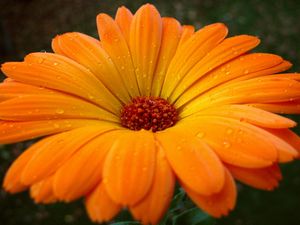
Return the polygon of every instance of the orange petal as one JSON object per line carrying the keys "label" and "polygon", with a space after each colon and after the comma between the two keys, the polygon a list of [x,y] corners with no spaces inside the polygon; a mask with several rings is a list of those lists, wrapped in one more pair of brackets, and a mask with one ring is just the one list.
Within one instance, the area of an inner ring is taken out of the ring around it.
{"label": "orange petal", "polygon": [[268,68],[259,71],[253,72],[255,73],[250,73],[247,75],[242,76],[234,79],[228,82],[234,82],[243,80],[247,80],[253,78],[261,76],[269,75],[273,76],[272,75],[277,73],[285,71],[291,68],[292,66],[292,65],[289,61],[283,60],[281,63],[277,64],[272,67]]}
{"label": "orange petal", "polygon": [[233,118],[238,120],[243,121],[259,126],[269,128],[290,128],[296,126],[296,122],[292,121],[292,120],[263,110],[253,107],[245,105],[223,105],[219,106],[213,107],[199,112],[197,115],[209,115],[225,117]]}
{"label": "orange petal", "polygon": [[194,34],[195,30],[194,26],[188,25],[183,25],[182,28],[182,34],[179,42],[178,45],[177,51],[179,51],[186,41],[189,40],[190,37]]}
{"label": "orange petal", "polygon": [[184,188],[188,195],[197,206],[205,211],[209,214],[213,216],[218,218],[219,217],[228,215],[229,211],[231,211],[235,206],[237,194],[236,186],[234,181],[230,173],[226,170],[225,171],[225,182],[223,187],[221,191],[220,192],[210,196],[207,196],[201,195],[197,193],[185,186],[184,187]]}
{"label": "orange petal", "polygon": [[276,77],[279,78],[285,78],[292,79],[298,81],[300,81],[300,73],[283,73],[281,74],[276,74]]}
{"label": "orange petal", "polygon": [[[197,82],[201,78],[200,84],[193,85],[193,88],[201,92],[206,87],[212,87],[216,85],[216,84],[232,78],[231,78],[232,74],[239,75],[239,70],[243,71],[240,74],[242,75],[247,70],[255,68],[256,71],[260,68],[255,64],[262,64],[267,66],[267,63],[262,59],[253,63],[249,62],[248,56],[242,56],[244,60],[240,60],[241,58],[234,60],[231,62],[228,61],[239,56],[250,50],[255,47],[259,44],[259,39],[255,37],[246,35],[242,35],[228,38],[223,41],[213,49],[191,69],[178,85],[172,95],[171,101],[173,102],[175,100],[181,95],[183,91],[188,89],[193,83]],[[227,64],[220,68],[216,68],[227,62]],[[272,59],[272,66],[275,63],[273,57]],[[231,74],[229,77],[229,72]],[[207,74],[204,78],[203,76]]]}
{"label": "orange petal", "polygon": [[297,134],[292,131],[288,129],[268,129],[266,130],[274,135],[275,135],[279,138],[283,140],[291,146],[295,148],[294,149],[298,151],[299,154],[298,154],[300,158],[300,138]]}
{"label": "orange petal", "polygon": [[172,199],[174,188],[175,182],[175,178],[170,166],[165,157],[163,150],[160,146],[156,146],[158,147],[157,160],[154,178],[152,186],[148,194],[142,201],[130,208],[130,210],[135,218],[139,220],[144,224],[158,224],[159,220],[160,220],[167,209]]}
{"label": "orange petal", "polygon": [[227,163],[238,166],[250,168],[257,168],[269,166],[278,159],[277,151],[272,141],[278,141],[276,138],[262,129],[250,124],[229,118],[214,116],[200,116],[198,117],[184,120],[181,124],[177,124],[177,129],[188,130],[190,131],[192,137],[196,137],[208,143],[222,160]]}
{"label": "orange petal", "polygon": [[3,186],[5,190],[11,193],[15,193],[20,192],[26,189],[27,189],[28,186],[23,184],[21,181],[21,175],[25,167],[31,159],[38,149],[42,146],[41,142],[38,142],[34,144],[29,148],[22,153],[12,164],[6,173],[5,178],[4,176]]}
{"label": "orange petal", "polygon": [[53,174],[76,152],[89,141],[96,137],[102,133],[113,129],[113,127],[102,125],[103,126],[91,126],[79,128],[74,130],[52,136],[48,138],[41,140],[42,144],[40,147],[38,152],[33,156],[24,169],[21,176],[21,182],[28,185],[32,184],[45,178]]}
{"label": "orange petal", "polygon": [[121,106],[121,104],[101,82],[89,71],[84,67],[68,58],[57,54],[47,53],[32,53],[27,55],[24,62],[17,62],[19,63],[12,62],[3,64],[1,69],[7,76],[20,82],[57,90],[81,97],[102,107],[116,114],[118,113]]}
{"label": "orange petal", "polygon": [[193,67],[197,63],[209,52],[223,40],[227,34],[228,31],[224,24],[216,23],[205,27],[201,29],[188,39],[182,47],[176,53],[170,64],[169,68],[166,75],[162,89],[161,96],[166,99],[170,96],[174,89],[177,85],[182,79]]}
{"label": "orange petal", "polygon": [[199,194],[208,195],[219,192],[223,186],[224,182],[224,169],[219,159],[211,148],[202,141],[194,137],[187,134],[188,128],[187,130],[174,127],[174,129],[169,129],[165,132],[157,133],[156,136],[165,151],[168,160],[177,176],[190,188]]}
{"label": "orange petal", "polygon": [[70,159],[66,161],[60,169],[55,173],[53,187],[55,195],[61,200],[67,201],[71,201],[78,198],[83,196],[90,192],[100,181],[102,177],[103,163],[106,155],[108,151],[111,147],[114,142],[115,137],[113,132],[109,132],[101,135],[92,140],[80,148]]}
{"label": "orange petal", "polygon": [[282,178],[280,169],[278,165],[274,163],[274,165],[268,167],[255,169],[250,169],[238,167],[230,165],[226,165],[227,168],[233,176],[233,177],[241,182],[253,187],[256,188],[264,190],[272,190],[277,187],[279,182]]}
{"label": "orange petal", "polygon": [[133,18],[130,29],[130,50],[132,54],[132,57],[135,68],[136,75],[140,91],[142,96],[149,96],[151,91],[151,86],[159,54],[161,44],[162,32],[162,21],[159,13],[154,6],[149,4],[146,4],[141,7],[137,11]]}
{"label": "orange petal", "polygon": [[17,142],[31,139],[43,136],[62,132],[66,131],[85,126],[101,124],[106,122],[101,121],[91,120],[66,119],[58,119],[56,120],[44,120],[40,121],[20,122],[6,122],[0,121],[0,143],[5,144]]}
{"label": "orange petal", "polygon": [[[194,85],[187,89],[185,93],[180,97],[176,103],[176,106],[179,107],[195,98],[197,96],[201,94],[210,89],[213,89],[219,85],[224,83],[228,83],[229,81],[245,75],[255,73],[262,70],[273,67],[279,64],[284,60],[282,58],[276,55],[269,54],[255,53],[243,55],[233,60],[226,63],[207,74],[206,76],[198,80]],[[194,71],[194,75],[190,75],[193,77],[197,78],[197,76],[203,74],[201,71],[209,72],[209,67],[203,66],[206,65],[213,69],[213,64],[210,64],[207,60],[203,59],[205,64],[200,63],[201,69],[199,67]],[[222,58],[222,54],[216,50],[213,50],[216,59],[218,54],[221,59],[227,60],[226,59],[231,56],[235,56],[231,51],[233,50],[229,50],[229,56]],[[253,39],[249,38],[247,50],[252,46],[253,47],[258,44],[258,39]],[[183,92],[182,88],[178,90],[178,95],[180,95],[179,91]],[[191,84],[191,82],[184,85],[187,87]],[[210,59],[210,61],[214,62],[209,55],[208,60]],[[214,49],[218,49],[218,45],[217,47]],[[240,46],[242,50],[243,46]]]}
{"label": "orange petal", "polygon": [[32,95],[22,96],[1,102],[0,105],[0,119],[5,120],[21,121],[32,120],[38,120],[61,119],[93,119],[106,120],[114,122],[118,122],[119,120],[116,116],[111,113],[96,106],[95,105],[77,98],[66,95],[60,94],[52,94],[50,95]]}
{"label": "orange petal", "polygon": [[123,34],[123,35],[125,38],[127,43],[129,44],[130,34],[130,28],[133,16],[130,10],[123,6],[122,6],[118,8],[115,18],[115,20]]}
{"label": "orange petal", "polygon": [[54,195],[52,186],[53,180],[53,176],[50,176],[50,177],[43,179],[43,180],[32,185],[30,189],[30,196],[34,199],[35,203],[42,203],[46,204],[56,202],[57,200],[56,196]]}
{"label": "orange petal", "polygon": [[44,88],[26,84],[20,83],[15,81],[12,81],[8,82],[4,82],[0,83],[0,102],[3,101],[14,98],[22,96],[33,95],[55,95],[57,92],[54,91],[49,89]]}
{"label": "orange petal", "polygon": [[170,62],[174,56],[175,53],[181,36],[181,31],[182,29],[179,22],[176,20],[172,18],[162,18],[163,29],[162,34],[162,41],[160,49],[159,55],[154,76],[152,83],[152,96],[159,96],[165,76],[166,73],[169,66]]}
{"label": "orange petal", "polygon": [[260,108],[264,110],[269,111],[274,113],[287,114],[300,114],[300,99],[296,99],[298,100],[294,100],[285,102],[265,103],[251,104],[252,106]]}
{"label": "orange petal", "polygon": [[237,104],[254,103],[252,104],[260,103],[283,102],[291,100],[291,99],[300,98],[300,83],[292,79],[282,78],[277,78],[275,74],[274,76],[267,76],[255,78],[248,80],[240,81],[228,84],[222,85],[214,89],[195,99],[191,102],[187,104],[183,110],[182,115],[184,117],[200,111],[202,109],[210,107],[215,105],[226,104]]}
{"label": "orange petal", "polygon": [[128,102],[130,99],[130,97],[123,80],[122,79],[122,74],[119,73],[110,57],[104,50],[101,46],[99,41],[81,33],[74,32],[72,33],[68,33],[55,37],[52,42],[52,47],[55,52],[66,56],[72,59],[90,70],[104,85],[108,89],[112,91],[110,92],[123,102]]}
{"label": "orange petal", "polygon": [[110,197],[105,189],[103,183],[102,183],[97,186],[93,192],[87,196],[85,203],[85,206],[88,214],[91,220],[95,222],[100,222],[100,223],[111,220],[120,210],[121,209],[120,205],[116,204]]}
{"label": "orange petal", "polygon": [[154,144],[154,140],[152,132],[143,130],[139,131],[135,131],[123,130],[116,137],[115,142],[108,154],[104,163],[103,180],[108,193],[113,200],[118,203],[125,206],[131,206],[135,204],[143,198],[144,198],[150,189],[153,179],[155,167],[155,158],[156,152]]}
{"label": "orange petal", "polygon": [[125,38],[122,33],[117,23],[109,16],[105,14],[99,14],[97,17],[97,25],[98,31],[101,41],[101,45],[106,52],[107,52],[111,59],[114,63],[117,69],[122,76],[126,87],[129,92],[131,97],[135,97],[140,95],[135,74],[135,70],[133,65],[131,56],[130,51]]}

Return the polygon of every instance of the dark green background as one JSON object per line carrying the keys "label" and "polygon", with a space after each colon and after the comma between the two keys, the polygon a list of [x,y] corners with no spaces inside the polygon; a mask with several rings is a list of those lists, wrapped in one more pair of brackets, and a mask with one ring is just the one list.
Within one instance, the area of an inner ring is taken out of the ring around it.
{"label": "dark green background", "polygon": [[[258,36],[262,39],[262,44],[254,51],[260,51],[278,54],[291,61],[295,65],[290,71],[297,72],[300,68],[300,0],[268,0],[264,1],[254,0],[233,1],[201,0],[182,1],[174,0],[165,0],[163,1],[147,1],[155,4],[163,16],[174,16],[184,24],[193,24],[198,28],[213,22],[222,22],[228,25],[231,35],[242,34],[250,34]],[[21,60],[28,53],[36,51],[50,51],[51,39],[57,34],[72,31],[79,31],[96,37],[95,15],[100,12],[105,12],[113,16],[118,6],[125,5],[134,11],[146,1],[137,0],[133,1],[79,0],[0,0],[0,62]],[[239,185],[239,195],[237,207],[228,217],[217,221],[217,225],[300,225],[300,162],[298,162],[282,166],[284,177],[279,189],[273,192],[263,192]],[[81,225],[87,225],[91,224],[84,211],[84,207],[80,201],[71,204],[37,205],[33,204],[26,193],[12,196],[0,190],[0,224],[7,225],[62,225],[66,224]],[[5,146],[0,146],[0,176],[1,180],[10,163],[31,143],[28,142]],[[190,202],[182,201],[180,210],[192,207]],[[295,121],[300,122],[299,116],[294,116]],[[125,214],[123,218],[129,217]],[[299,127],[297,132],[300,133]]]}

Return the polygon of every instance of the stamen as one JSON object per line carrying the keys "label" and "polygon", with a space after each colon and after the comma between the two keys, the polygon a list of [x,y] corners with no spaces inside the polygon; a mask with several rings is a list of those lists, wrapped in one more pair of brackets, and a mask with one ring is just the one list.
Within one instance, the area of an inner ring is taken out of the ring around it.
{"label": "stamen", "polygon": [[132,98],[132,102],[124,106],[121,111],[121,123],[123,126],[132,130],[138,130],[143,129],[148,130],[152,130],[152,132],[160,131],[172,126],[177,122],[178,118],[178,114],[176,110],[173,105],[172,105],[166,100],[159,97],[137,97],[133,99]]}

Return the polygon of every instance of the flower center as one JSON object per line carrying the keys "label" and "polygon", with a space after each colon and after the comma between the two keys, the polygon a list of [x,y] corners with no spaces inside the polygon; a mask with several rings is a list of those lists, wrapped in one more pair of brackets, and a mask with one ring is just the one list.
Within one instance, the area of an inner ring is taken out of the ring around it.
{"label": "flower center", "polygon": [[152,130],[152,132],[160,131],[172,126],[177,122],[178,118],[178,114],[176,110],[173,105],[172,105],[166,100],[159,97],[137,97],[133,99],[132,98],[132,102],[124,106],[121,111],[121,123],[123,126],[132,130],[138,130],[143,129],[148,130]]}

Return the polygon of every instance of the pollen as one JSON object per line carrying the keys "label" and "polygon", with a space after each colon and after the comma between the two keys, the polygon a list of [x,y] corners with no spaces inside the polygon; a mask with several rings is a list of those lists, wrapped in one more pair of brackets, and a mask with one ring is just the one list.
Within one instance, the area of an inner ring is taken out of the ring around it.
{"label": "pollen", "polygon": [[176,123],[178,119],[178,115],[177,111],[174,106],[170,104],[167,100],[159,97],[137,97],[133,99],[132,98],[132,102],[124,106],[121,111],[121,118],[120,116],[122,126],[123,126],[132,130],[142,130],[140,129],[150,130],[153,132],[161,131],[172,126]]}

